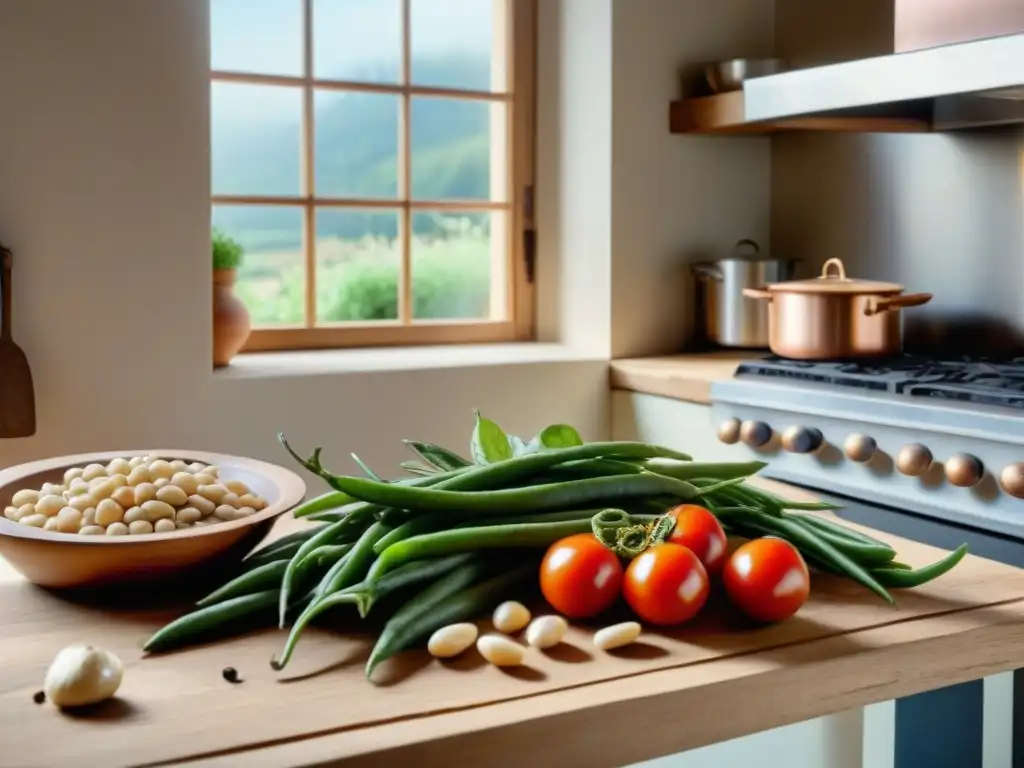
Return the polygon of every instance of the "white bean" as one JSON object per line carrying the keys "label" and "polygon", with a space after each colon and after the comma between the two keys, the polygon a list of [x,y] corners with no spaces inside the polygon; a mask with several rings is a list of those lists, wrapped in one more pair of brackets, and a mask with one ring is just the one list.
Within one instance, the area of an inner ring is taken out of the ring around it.
{"label": "white bean", "polygon": [[111,499],[119,504],[123,508],[128,508],[135,505],[135,488],[126,485],[118,488],[112,494]]}
{"label": "white bean", "polygon": [[77,467],[73,467],[66,470],[64,474],[64,483],[70,485],[72,480],[82,477],[84,471],[83,468]]}
{"label": "white bean", "polygon": [[504,636],[495,634],[488,634],[479,637],[476,643],[477,649],[484,658],[493,665],[501,667],[518,665],[523,662],[525,655],[525,648]]}
{"label": "white bean", "polygon": [[154,487],[158,490],[170,484],[170,480],[167,478],[158,478],[153,481]]}
{"label": "white bean", "polygon": [[7,506],[4,511],[4,516],[8,519],[17,522],[20,516],[18,513],[18,508],[13,506]]}
{"label": "white bean", "polygon": [[171,479],[171,484],[181,488],[188,496],[196,493],[199,485],[195,478],[192,474],[185,472],[177,472]]}
{"label": "white bean", "polygon": [[248,487],[243,481],[235,479],[227,480],[222,483],[228,490],[240,496],[251,493]]}
{"label": "white bean", "polygon": [[531,615],[528,609],[518,601],[506,601],[496,607],[493,614],[492,621],[495,628],[500,632],[508,634],[516,632],[524,628],[530,623]]}
{"label": "white bean", "polygon": [[135,506],[125,511],[123,519],[123,522],[129,525],[137,521],[147,519],[145,511],[141,507]]}
{"label": "white bean", "polygon": [[38,490],[28,489],[23,489],[14,494],[12,501],[12,506],[21,507],[30,504],[35,504],[39,499],[41,495]]}
{"label": "white bean", "polygon": [[57,514],[63,508],[67,506],[67,502],[61,495],[45,495],[36,502],[35,507],[36,513],[45,515],[51,517]]}
{"label": "white bean", "polygon": [[105,528],[101,526],[97,525],[92,525],[83,527],[79,531],[79,535],[105,535]]}
{"label": "white bean", "polygon": [[216,517],[223,521],[232,521],[236,519],[239,519],[238,512],[235,508],[225,505],[220,505],[215,508],[214,515]]}
{"label": "white bean", "polygon": [[96,525],[96,508],[88,508],[82,512],[82,527]]}
{"label": "white bean", "polygon": [[217,524],[217,523],[224,522],[215,516],[211,516],[200,520],[194,523],[194,527],[204,527]]}
{"label": "white bean", "polygon": [[266,505],[265,501],[259,497],[251,493],[247,493],[239,497],[238,502],[238,506],[248,506],[258,510],[263,509]]}
{"label": "white bean", "polygon": [[84,512],[87,509],[92,508],[97,506],[97,500],[89,493],[84,493],[71,498],[67,503],[67,505]]}
{"label": "white bean", "polygon": [[124,458],[115,458],[109,462],[106,468],[109,475],[121,474],[126,476],[130,474],[132,467],[129,462],[129,461]]}
{"label": "white bean", "polygon": [[427,647],[430,654],[437,658],[450,658],[461,654],[475,643],[478,637],[478,629],[476,625],[471,623],[456,623],[438,629],[429,638]]}
{"label": "white bean", "polygon": [[104,526],[108,526],[113,523],[122,521],[125,513],[123,506],[113,499],[104,499],[97,505],[95,515],[95,522],[100,525]]}
{"label": "white bean", "polygon": [[200,485],[208,485],[216,483],[216,477],[203,471],[195,474],[196,482]]}
{"label": "white bean", "polygon": [[147,466],[140,465],[133,468],[128,476],[128,486],[137,486],[143,483],[150,483],[154,479],[152,474]]}
{"label": "white bean", "polygon": [[174,525],[176,530],[188,529],[188,528],[192,527],[192,523],[182,522],[176,520]]}
{"label": "white bean", "polygon": [[82,517],[82,512],[72,507],[65,507],[57,513],[57,527],[59,531],[66,533],[77,533],[81,527]]}
{"label": "white bean", "polygon": [[97,463],[93,463],[88,465],[83,469],[82,478],[86,481],[109,476],[104,466]]}
{"label": "white bean", "polygon": [[[50,531],[59,532],[59,522],[57,516],[53,517],[47,518],[46,522],[43,527],[44,530]],[[68,531],[71,533],[77,533],[78,529],[77,528],[73,531]]]}
{"label": "white bean", "polygon": [[122,522],[115,522],[106,527],[106,536],[117,536],[128,535],[129,531],[129,526]]}
{"label": "white bean", "polygon": [[206,465],[200,462],[193,462],[188,465],[188,469],[191,473],[196,474],[203,472],[205,469]]}
{"label": "white bean", "polygon": [[157,489],[152,483],[144,482],[135,487],[134,500],[136,505],[140,505],[145,502],[156,498]]}
{"label": "white bean", "polygon": [[167,485],[158,489],[156,493],[156,499],[175,507],[183,506],[187,503],[188,495],[183,489],[175,485]]}
{"label": "white bean", "polygon": [[221,506],[222,505],[230,506],[234,508],[241,506],[239,502],[240,498],[238,495],[229,491],[224,495],[220,501]]}
{"label": "white bean", "polygon": [[251,507],[246,507],[238,507],[235,511],[235,519],[240,519],[255,514],[257,510]]}
{"label": "white bean", "polygon": [[88,484],[77,478],[63,495],[67,499],[69,500],[79,495],[88,493],[89,489]]}
{"label": "white bean", "polygon": [[158,519],[167,519],[174,520],[175,511],[173,507],[165,502],[154,499],[147,501],[140,505],[148,521],[155,523]]}
{"label": "white bean", "polygon": [[200,485],[198,489],[197,494],[219,504],[223,498],[228,492],[226,488],[218,484],[209,484],[207,485]]}
{"label": "white bean", "polygon": [[154,533],[163,533],[172,532],[176,530],[175,522],[170,519],[164,519],[156,520],[154,527]]}
{"label": "white bean", "polygon": [[90,487],[90,493],[94,499],[98,501],[105,498],[109,498],[116,489],[118,487],[113,479],[109,478],[102,482]]}
{"label": "white bean", "polygon": [[67,490],[67,486],[59,483],[44,483],[41,488],[40,491],[41,496],[52,495],[62,495]]}
{"label": "white bean", "polygon": [[526,632],[526,640],[529,645],[541,649],[545,649],[553,647],[561,642],[567,632],[568,624],[563,617],[555,615],[540,616],[531,622]]}
{"label": "white bean", "polygon": [[127,476],[123,474],[112,474],[109,479],[109,480],[113,485],[115,489],[129,485],[127,481]]}
{"label": "white bean", "polygon": [[150,534],[154,532],[154,526],[149,520],[136,520],[129,525],[129,535],[139,535]]}
{"label": "white bean", "polygon": [[187,467],[187,463],[181,460],[174,460],[169,463],[174,472],[178,473],[186,471]]}
{"label": "white bean", "polygon": [[26,517],[37,515],[34,504],[24,504],[18,507],[18,516],[19,522]]}
{"label": "white bean", "polygon": [[214,502],[197,494],[189,496],[187,501],[190,506],[200,511],[204,518],[212,514],[217,506]]}
{"label": "white bean", "polygon": [[169,462],[162,459],[158,459],[149,464],[149,469],[154,478],[164,478],[168,479],[172,477],[175,471]]}
{"label": "white bean", "polygon": [[26,515],[20,518],[19,523],[26,526],[42,528],[46,523],[48,519],[47,516],[39,514],[33,514],[29,515]]}
{"label": "white bean", "polygon": [[200,511],[192,507],[184,507],[176,511],[175,518],[175,522],[190,525],[198,521],[203,517]]}
{"label": "white bean", "polygon": [[215,478],[217,478],[219,474],[219,468],[214,465],[209,465],[205,468],[204,472],[211,475]]}
{"label": "white bean", "polygon": [[139,456],[130,458],[128,462],[130,467],[134,469],[145,464],[145,457]]}
{"label": "white bean", "polygon": [[635,642],[640,635],[642,629],[640,623],[633,621],[628,621],[606,627],[596,632],[593,638],[593,643],[598,649],[606,651],[624,646]]}

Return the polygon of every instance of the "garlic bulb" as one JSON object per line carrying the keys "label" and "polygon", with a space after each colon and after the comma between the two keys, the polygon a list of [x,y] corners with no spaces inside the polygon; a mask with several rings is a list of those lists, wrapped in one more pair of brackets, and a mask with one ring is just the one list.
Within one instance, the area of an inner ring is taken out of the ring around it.
{"label": "garlic bulb", "polygon": [[63,649],[57,654],[46,673],[44,684],[44,691],[48,699],[58,707],[75,707],[98,703],[110,698],[115,694],[121,683],[123,675],[122,663],[116,655],[108,651],[86,645],[73,645]]}

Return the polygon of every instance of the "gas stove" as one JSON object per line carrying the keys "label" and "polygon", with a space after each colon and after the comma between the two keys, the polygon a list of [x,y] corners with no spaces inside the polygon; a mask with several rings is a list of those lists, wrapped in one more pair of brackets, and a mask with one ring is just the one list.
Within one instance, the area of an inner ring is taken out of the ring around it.
{"label": "gas stove", "polygon": [[719,440],[743,445],[752,454],[768,461],[767,476],[986,530],[1024,537],[1024,358],[957,358],[943,359],[903,356],[884,360],[809,362],[770,357],[741,364],[732,380],[712,384],[711,395]]}

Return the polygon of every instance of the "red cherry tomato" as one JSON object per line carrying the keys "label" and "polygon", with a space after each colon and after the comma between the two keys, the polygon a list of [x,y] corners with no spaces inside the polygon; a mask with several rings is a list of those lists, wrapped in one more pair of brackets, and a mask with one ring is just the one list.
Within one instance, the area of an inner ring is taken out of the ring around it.
{"label": "red cherry tomato", "polygon": [[793,545],[781,539],[769,537],[753,540],[739,547],[727,560],[723,574],[724,586],[731,601],[746,614],[755,619],[767,622],[779,622],[795,614],[808,598],[810,587],[809,571],[801,555]]}
{"label": "red cherry tomato", "polygon": [[728,544],[726,535],[717,518],[706,508],[695,505],[680,505],[666,513],[676,518],[676,526],[666,541],[687,547],[699,558],[709,575],[714,575],[720,571],[725,562]]}
{"label": "red cherry tomato", "polygon": [[623,568],[617,555],[598,541],[593,534],[583,533],[570,536],[553,543],[548,550],[540,566],[540,588],[547,602],[560,613],[569,618],[586,618],[595,616],[610,607],[618,597],[623,579]]}
{"label": "red cherry tomato", "polygon": [[623,585],[624,597],[634,612],[643,620],[656,625],[671,626],[683,623],[697,614],[706,602],[710,589],[709,579],[705,569],[696,555],[689,549],[680,545],[666,542],[647,549],[634,559],[627,568]]}

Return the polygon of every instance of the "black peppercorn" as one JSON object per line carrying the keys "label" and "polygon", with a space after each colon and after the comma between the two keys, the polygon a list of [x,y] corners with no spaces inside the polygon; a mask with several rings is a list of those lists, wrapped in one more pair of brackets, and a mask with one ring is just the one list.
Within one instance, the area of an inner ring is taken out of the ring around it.
{"label": "black peppercorn", "polygon": [[240,678],[236,669],[232,667],[227,667],[222,671],[222,675],[225,680],[231,683],[236,684],[243,682],[241,678]]}

